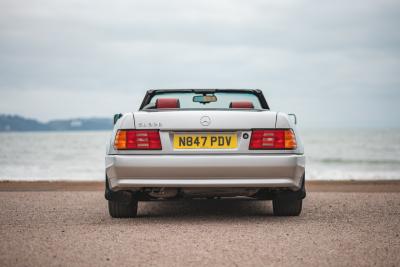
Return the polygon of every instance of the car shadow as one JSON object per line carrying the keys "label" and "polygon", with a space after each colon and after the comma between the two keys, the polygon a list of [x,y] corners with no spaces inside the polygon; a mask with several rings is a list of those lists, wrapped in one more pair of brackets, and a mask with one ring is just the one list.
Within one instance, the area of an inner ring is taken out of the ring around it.
{"label": "car shadow", "polygon": [[203,218],[216,218],[220,219],[236,217],[258,217],[273,216],[272,209],[272,201],[258,201],[243,199],[224,199],[202,200],[197,200],[162,201],[148,202],[139,202],[138,217],[143,218],[185,218],[187,219],[192,218],[196,219]]}

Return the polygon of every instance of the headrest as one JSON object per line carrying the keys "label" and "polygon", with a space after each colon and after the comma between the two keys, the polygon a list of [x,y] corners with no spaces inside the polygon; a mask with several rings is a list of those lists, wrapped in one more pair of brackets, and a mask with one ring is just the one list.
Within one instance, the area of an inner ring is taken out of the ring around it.
{"label": "headrest", "polygon": [[175,98],[160,98],[156,100],[156,109],[173,108],[180,108],[180,104],[179,99]]}
{"label": "headrest", "polygon": [[231,102],[229,107],[232,108],[240,108],[249,109],[253,109],[254,107],[253,103],[249,101],[233,101]]}

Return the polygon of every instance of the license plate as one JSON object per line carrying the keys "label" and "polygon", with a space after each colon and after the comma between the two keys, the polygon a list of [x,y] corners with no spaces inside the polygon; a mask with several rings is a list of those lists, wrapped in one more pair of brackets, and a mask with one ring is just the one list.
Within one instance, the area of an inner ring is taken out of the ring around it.
{"label": "license plate", "polygon": [[206,133],[204,134],[174,134],[174,148],[177,149],[232,149],[237,148],[237,135],[232,133],[220,134]]}

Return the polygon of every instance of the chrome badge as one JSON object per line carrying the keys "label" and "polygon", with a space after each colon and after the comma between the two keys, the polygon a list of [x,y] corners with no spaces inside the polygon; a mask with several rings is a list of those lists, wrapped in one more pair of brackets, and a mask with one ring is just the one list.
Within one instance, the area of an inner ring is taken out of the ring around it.
{"label": "chrome badge", "polygon": [[200,118],[200,122],[202,126],[209,126],[211,123],[211,121],[210,117],[206,116],[204,116]]}

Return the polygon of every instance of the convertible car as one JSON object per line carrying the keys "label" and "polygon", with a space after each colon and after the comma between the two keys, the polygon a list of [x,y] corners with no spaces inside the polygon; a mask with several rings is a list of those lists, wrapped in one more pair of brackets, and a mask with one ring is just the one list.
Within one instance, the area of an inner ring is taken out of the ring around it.
{"label": "convertible car", "polygon": [[114,218],[134,217],[137,215],[138,201],[198,198],[210,199],[228,197],[242,197],[273,201],[273,213],[277,216],[298,216],[302,209],[302,200],[306,197],[305,184],[305,158],[303,148],[296,126],[296,117],[280,112],[271,111],[261,90],[243,89],[193,89],[163,90],[148,90],[138,112],[114,115],[114,129],[107,148],[106,159],[105,197],[108,201],[109,213]]}

